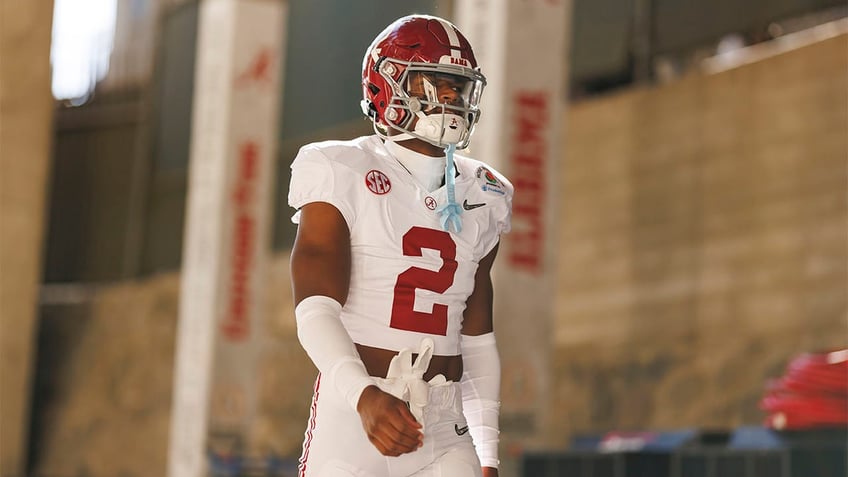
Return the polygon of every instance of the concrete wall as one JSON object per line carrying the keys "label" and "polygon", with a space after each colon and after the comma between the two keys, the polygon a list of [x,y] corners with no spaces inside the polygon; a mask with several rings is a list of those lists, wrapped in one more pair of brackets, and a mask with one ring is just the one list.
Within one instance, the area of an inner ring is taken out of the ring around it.
{"label": "concrete wall", "polygon": [[25,465],[34,336],[38,290],[40,279],[45,196],[51,140],[52,98],[50,88],[49,54],[53,5],[52,0],[1,0],[0,5],[0,219],[0,331],[0,477],[23,475]]}
{"label": "concrete wall", "polygon": [[846,251],[848,164],[848,42],[844,35],[712,76],[693,76],[660,89],[636,91],[572,106],[568,119],[566,156],[562,167],[561,244],[556,342],[557,420],[562,434],[608,428],[664,428],[687,425],[724,427],[761,421],[757,405],[767,376],[778,376],[789,357],[799,352],[846,345],[848,258]]}
{"label": "concrete wall", "polygon": [[[40,412],[36,416],[32,433],[37,475],[62,476],[145,477],[165,474],[172,392],[175,335],[179,298],[179,275],[166,273],[141,282],[118,285],[95,291],[93,299],[71,306],[50,306],[43,309],[39,346],[41,351],[35,395]],[[259,417],[255,429],[258,446],[255,452],[261,455],[299,456],[316,371],[297,342],[291,298],[287,256],[279,256],[268,268],[266,309],[274,311],[267,318],[260,371],[261,380]]]}
{"label": "concrete wall", "polygon": [[[717,75],[692,77],[662,88],[630,92],[572,106],[566,122],[567,154],[562,165],[561,246],[556,332],[555,431],[550,444],[563,446],[574,433],[622,428],[732,427],[761,421],[756,405],[767,378],[780,375],[786,362],[799,351],[846,345],[846,197],[848,36],[843,36]],[[160,475],[165,465],[179,277],[172,274],[100,290],[90,302],[70,310],[78,319],[66,320],[69,310],[45,309],[41,349],[38,395],[43,399],[37,421],[38,470],[48,475],[135,476]],[[256,429],[261,454],[299,455],[315,371],[296,341],[286,253],[269,266],[269,313],[262,369],[260,416]],[[502,336],[500,346],[517,346]]]}

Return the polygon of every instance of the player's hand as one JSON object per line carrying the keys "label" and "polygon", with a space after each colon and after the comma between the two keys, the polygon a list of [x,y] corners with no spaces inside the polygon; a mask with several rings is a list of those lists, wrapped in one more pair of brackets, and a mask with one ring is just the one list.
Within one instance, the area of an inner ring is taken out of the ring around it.
{"label": "player's hand", "polygon": [[381,454],[388,456],[397,456],[417,450],[423,444],[423,434],[420,430],[422,426],[413,416],[405,402],[381,390],[375,386],[367,386],[361,395],[357,407],[362,423],[370,442],[376,447]]}
{"label": "player's hand", "polygon": [[482,473],[483,477],[498,477],[498,470],[497,468],[487,467],[482,467]]}

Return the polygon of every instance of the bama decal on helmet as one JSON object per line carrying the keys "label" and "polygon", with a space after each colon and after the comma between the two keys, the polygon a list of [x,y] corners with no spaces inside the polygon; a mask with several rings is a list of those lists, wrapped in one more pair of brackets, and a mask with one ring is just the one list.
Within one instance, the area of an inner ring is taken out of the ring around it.
{"label": "bama decal on helmet", "polygon": [[465,67],[470,68],[470,62],[466,59],[462,57],[444,55],[439,59],[439,63],[442,64],[457,65]]}

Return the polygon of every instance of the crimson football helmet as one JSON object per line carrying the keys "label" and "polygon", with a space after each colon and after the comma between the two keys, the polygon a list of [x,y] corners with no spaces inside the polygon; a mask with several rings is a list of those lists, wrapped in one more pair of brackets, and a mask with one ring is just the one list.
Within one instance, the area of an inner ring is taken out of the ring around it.
{"label": "crimson football helmet", "polygon": [[[383,138],[396,141],[417,138],[440,147],[451,144],[460,149],[467,147],[474,127],[480,117],[479,102],[486,80],[478,66],[470,44],[464,35],[451,23],[441,18],[425,15],[411,15],[396,20],[377,36],[367,50],[363,62],[362,81],[363,93],[362,110],[373,122],[375,132]],[[399,130],[401,134],[388,136],[389,128]]]}

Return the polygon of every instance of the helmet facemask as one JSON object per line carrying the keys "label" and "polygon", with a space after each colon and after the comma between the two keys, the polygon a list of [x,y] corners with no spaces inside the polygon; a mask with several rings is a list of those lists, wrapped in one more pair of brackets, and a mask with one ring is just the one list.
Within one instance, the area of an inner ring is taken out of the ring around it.
{"label": "helmet facemask", "polygon": [[[451,143],[461,150],[468,146],[473,129],[479,118],[479,102],[486,80],[478,70],[455,65],[431,63],[405,62],[389,58],[382,58],[374,65],[391,89],[391,96],[383,118],[374,116],[374,129],[380,136],[395,141],[416,138],[439,147],[445,147]],[[401,135],[389,135],[388,127],[400,131]]]}

